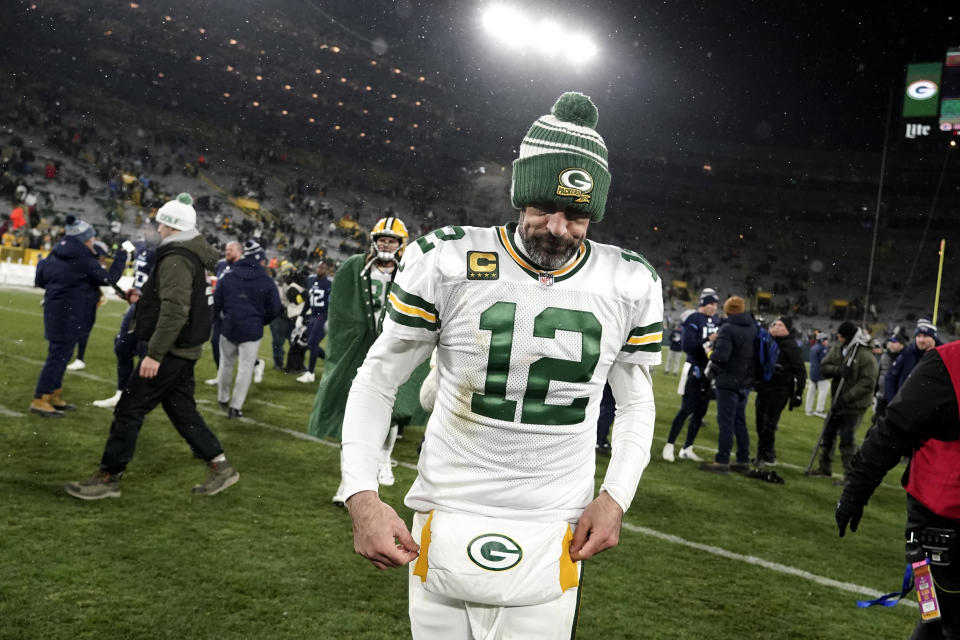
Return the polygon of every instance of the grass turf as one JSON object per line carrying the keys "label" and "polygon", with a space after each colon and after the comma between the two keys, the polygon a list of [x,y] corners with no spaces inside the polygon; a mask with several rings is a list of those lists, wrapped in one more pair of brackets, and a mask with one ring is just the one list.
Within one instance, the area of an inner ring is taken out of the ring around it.
{"label": "grass turf", "polygon": [[[115,368],[112,340],[124,309],[115,299],[100,309],[86,356],[87,370],[65,375],[64,396],[80,408],[61,420],[28,416],[27,407],[46,351],[39,295],[34,291],[0,289],[0,514],[0,638],[388,638],[409,637],[404,571],[379,572],[353,553],[349,514],[329,502],[339,478],[337,447],[295,438],[268,425],[304,432],[315,388],[271,369],[248,396],[244,421],[228,421],[216,407],[215,389],[198,383],[196,394],[202,410],[242,477],[239,484],[214,498],[192,496],[190,489],[205,473],[159,409],[147,418],[120,499],[85,504],[66,495],[61,486],[95,471],[110,422],[110,414],[89,404],[114,392]],[[831,511],[840,491],[826,482],[801,475],[822,421],[785,411],[776,443],[785,485],[700,472],[691,462],[666,463],[658,456],[679,401],[675,378],[658,370],[655,377],[658,412],[653,455],[625,521],[619,548],[602,553],[586,565],[578,639],[651,638],[870,638],[877,640],[907,637],[919,614],[911,607],[856,609],[851,591],[810,580],[808,574],[885,592],[898,587],[903,568],[903,494],[892,471],[869,505],[860,531],[839,540]],[[396,469],[397,486],[382,489],[382,496],[410,521],[401,499],[416,473],[402,465]],[[412,427],[394,451],[400,462],[414,464],[422,428]],[[715,413],[711,405],[697,448],[706,459],[716,443]],[[207,352],[197,367],[197,381],[214,376],[213,360]],[[261,346],[261,356],[269,360],[269,338]],[[607,460],[600,458],[596,478],[601,479]]]}

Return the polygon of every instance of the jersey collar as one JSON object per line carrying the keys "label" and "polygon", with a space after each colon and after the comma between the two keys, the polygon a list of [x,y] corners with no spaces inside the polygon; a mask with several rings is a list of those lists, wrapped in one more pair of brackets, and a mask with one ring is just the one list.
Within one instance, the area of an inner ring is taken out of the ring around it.
{"label": "jersey collar", "polygon": [[592,247],[589,240],[585,240],[581,246],[577,255],[571,262],[556,270],[549,271],[542,269],[525,256],[515,240],[517,222],[512,222],[497,228],[497,236],[500,243],[508,254],[524,272],[534,279],[540,279],[542,274],[549,274],[556,283],[571,277],[583,267],[592,252]]}

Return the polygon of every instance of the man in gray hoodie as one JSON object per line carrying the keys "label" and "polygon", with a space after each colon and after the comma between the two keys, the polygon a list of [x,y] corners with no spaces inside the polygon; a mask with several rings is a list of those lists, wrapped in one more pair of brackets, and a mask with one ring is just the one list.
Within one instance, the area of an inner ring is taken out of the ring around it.
{"label": "man in gray hoodie", "polygon": [[195,229],[196,215],[190,194],[180,194],[177,199],[166,203],[157,212],[158,231],[162,239],[156,254],[155,266],[143,288],[133,321],[136,337],[148,346],[139,366],[139,375],[131,376],[114,411],[114,417],[99,468],[90,479],[66,484],[65,489],[69,495],[85,500],[120,497],[120,480],[123,472],[133,457],[137,438],[145,416],[160,403],[174,426],[189,445],[194,455],[208,462],[208,474],[205,482],[192,488],[195,494],[215,495],[238,481],[239,474],[224,456],[222,446],[197,410],[194,398],[194,367],[211,332],[213,296],[205,272],[215,268],[218,254]]}

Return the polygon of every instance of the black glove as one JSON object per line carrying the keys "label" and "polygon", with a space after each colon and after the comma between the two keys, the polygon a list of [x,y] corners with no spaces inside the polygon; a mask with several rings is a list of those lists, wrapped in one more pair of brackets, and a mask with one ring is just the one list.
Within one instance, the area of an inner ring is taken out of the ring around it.
{"label": "black glove", "polygon": [[849,365],[844,364],[841,368],[840,373],[842,378],[848,381],[852,378],[853,374],[853,367]]}
{"label": "black glove", "polygon": [[789,398],[788,407],[791,412],[793,409],[801,406],[803,402],[802,394],[798,392]]}
{"label": "black glove", "polygon": [[863,512],[863,505],[851,502],[845,502],[842,498],[838,502],[835,511],[835,517],[839,532],[839,537],[843,537],[845,533],[847,525],[849,524],[851,532],[855,532],[859,525]]}

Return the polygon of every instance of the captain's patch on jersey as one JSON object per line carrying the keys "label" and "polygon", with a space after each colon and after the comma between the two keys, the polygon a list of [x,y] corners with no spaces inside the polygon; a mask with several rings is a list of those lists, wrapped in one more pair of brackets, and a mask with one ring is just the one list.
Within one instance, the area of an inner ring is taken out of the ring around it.
{"label": "captain's patch on jersey", "polygon": [[497,280],[499,277],[498,258],[498,254],[494,252],[467,251],[467,280]]}

